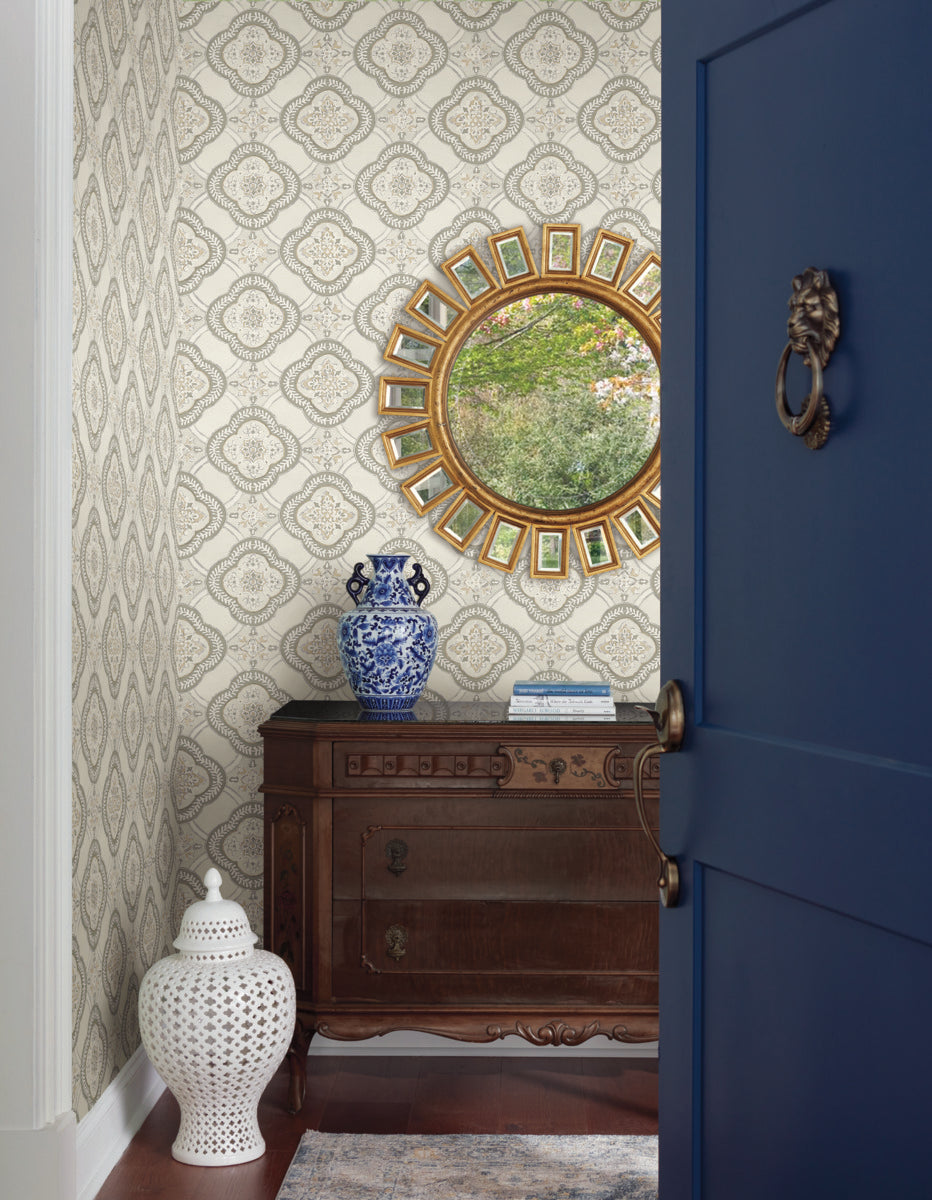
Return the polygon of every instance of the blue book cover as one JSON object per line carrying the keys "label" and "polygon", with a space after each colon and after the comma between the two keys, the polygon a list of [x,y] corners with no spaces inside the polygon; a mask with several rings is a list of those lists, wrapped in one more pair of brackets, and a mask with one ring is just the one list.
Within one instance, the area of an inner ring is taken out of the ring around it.
{"label": "blue book cover", "polygon": [[588,696],[611,696],[611,689],[609,684],[601,681],[570,681],[548,682],[524,680],[513,683],[513,695]]}

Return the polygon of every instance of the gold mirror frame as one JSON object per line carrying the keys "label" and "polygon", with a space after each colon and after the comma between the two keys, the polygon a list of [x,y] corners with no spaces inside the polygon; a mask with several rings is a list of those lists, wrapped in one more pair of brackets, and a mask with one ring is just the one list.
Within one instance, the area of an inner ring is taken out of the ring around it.
{"label": "gold mirror frame", "polygon": [[651,252],[631,267],[632,240],[600,227],[582,268],[579,224],[544,224],[540,265],[536,262],[524,230],[518,226],[487,238],[498,281],[471,245],[440,265],[456,293],[456,299],[426,280],[405,306],[405,312],[425,329],[399,322],[392,330],[383,358],[413,374],[382,376],[377,409],[381,415],[404,419],[381,435],[391,469],[417,468],[401,484],[402,492],[420,516],[445,505],[433,529],[462,552],[484,531],[479,561],[502,571],[513,572],[530,537],[530,574],[537,578],[564,578],[568,574],[571,543],[575,547],[584,574],[595,575],[621,566],[616,536],[640,558],[658,547],[660,540],[660,437],[640,471],[613,494],[588,506],[568,510],[530,509],[493,492],[465,463],[452,436],[447,414],[447,389],[454,360],[473,330],[501,306],[537,294],[560,291],[595,299],[616,311],[639,331],[660,367],[660,257]]}

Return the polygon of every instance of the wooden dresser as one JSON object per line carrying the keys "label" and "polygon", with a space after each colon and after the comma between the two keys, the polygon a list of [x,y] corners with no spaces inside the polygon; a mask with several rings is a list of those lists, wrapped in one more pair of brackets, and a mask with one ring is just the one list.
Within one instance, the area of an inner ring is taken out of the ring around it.
{"label": "wooden dresser", "polygon": [[[488,1042],[514,1033],[536,1044],[578,1044],[598,1034],[629,1043],[658,1037],[657,863],[636,818],[631,763],[639,747],[654,740],[653,726],[631,705],[618,705],[615,723],[507,721],[504,704],[420,703],[414,720],[368,720],[353,702],[294,702],[288,703],[259,728],[264,740],[264,945],[289,961],[297,984],[299,1041],[315,1034],[351,1040],[399,1030],[427,1031],[467,1041]],[[657,826],[657,759],[652,759],[645,789],[648,817]]]}

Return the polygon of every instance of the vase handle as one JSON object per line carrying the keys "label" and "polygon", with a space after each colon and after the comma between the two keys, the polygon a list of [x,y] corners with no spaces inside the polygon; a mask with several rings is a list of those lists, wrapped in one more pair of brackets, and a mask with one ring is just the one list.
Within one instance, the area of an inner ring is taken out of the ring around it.
{"label": "vase handle", "polygon": [[423,571],[421,564],[416,562],[412,564],[413,570],[413,574],[408,580],[409,585],[417,598],[417,603],[419,607],[429,591],[431,586]]}
{"label": "vase handle", "polygon": [[346,583],[346,589],[350,596],[354,600],[354,605],[358,605],[359,601],[358,597],[363,588],[368,582],[368,578],[362,573],[363,563],[356,563],[351,577]]}

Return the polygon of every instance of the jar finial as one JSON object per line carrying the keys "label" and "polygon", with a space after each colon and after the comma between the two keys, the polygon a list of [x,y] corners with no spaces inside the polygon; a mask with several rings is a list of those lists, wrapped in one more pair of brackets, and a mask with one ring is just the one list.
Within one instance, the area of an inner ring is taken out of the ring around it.
{"label": "jar finial", "polygon": [[222,877],[220,873],[217,869],[212,867],[206,873],[203,881],[207,890],[205,900],[211,902],[220,901],[222,898],[220,892],[220,886],[222,882]]}

